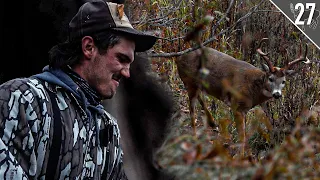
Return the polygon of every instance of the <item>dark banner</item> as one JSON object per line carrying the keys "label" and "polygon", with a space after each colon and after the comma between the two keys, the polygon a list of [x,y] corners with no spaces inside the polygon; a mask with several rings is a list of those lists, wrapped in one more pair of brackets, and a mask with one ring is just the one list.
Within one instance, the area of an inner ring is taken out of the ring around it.
{"label": "dark banner", "polygon": [[307,36],[310,41],[314,43],[317,48],[320,49],[320,23],[319,25],[320,19],[320,0],[269,0],[295,25],[299,30],[303,32],[305,36]]}

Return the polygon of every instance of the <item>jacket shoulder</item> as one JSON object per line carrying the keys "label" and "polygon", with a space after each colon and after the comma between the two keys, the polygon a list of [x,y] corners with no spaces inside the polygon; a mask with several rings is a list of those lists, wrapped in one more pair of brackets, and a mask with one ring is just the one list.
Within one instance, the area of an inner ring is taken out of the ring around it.
{"label": "jacket shoulder", "polygon": [[13,96],[23,96],[25,97],[38,96],[45,99],[45,92],[43,84],[38,79],[32,78],[16,78],[3,83],[3,84],[0,85],[0,94],[1,100],[8,100]]}

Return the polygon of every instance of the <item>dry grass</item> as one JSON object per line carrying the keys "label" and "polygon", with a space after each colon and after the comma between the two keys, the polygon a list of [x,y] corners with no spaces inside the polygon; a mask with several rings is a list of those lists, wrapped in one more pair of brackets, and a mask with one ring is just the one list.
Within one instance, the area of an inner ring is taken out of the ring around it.
{"label": "dry grass", "polygon": [[[220,133],[215,132],[207,126],[205,117],[199,104],[197,122],[197,138],[193,137],[188,107],[188,99],[186,91],[177,73],[174,57],[152,58],[152,65],[154,72],[158,74],[161,80],[168,85],[174,96],[177,107],[176,113],[173,117],[167,133],[166,141],[157,153],[156,160],[160,167],[174,174],[180,180],[198,179],[203,180],[210,179],[319,179],[320,175],[319,167],[320,103],[320,65],[316,63],[296,67],[298,73],[288,80],[283,92],[283,98],[279,100],[271,100],[266,103],[266,113],[259,107],[253,108],[247,115],[246,133],[248,138],[245,144],[245,156],[241,157],[239,152],[240,144],[233,116],[226,105],[212,97],[206,97],[207,104],[210,106],[211,112],[220,127]],[[194,27],[204,15],[209,14],[215,18],[211,26],[202,33],[202,42],[226,29],[233,27],[206,45],[259,67],[261,63],[255,52],[258,40],[267,36],[270,40],[263,51],[270,52],[270,58],[275,66],[282,66],[288,54],[289,60],[297,58],[299,40],[308,44],[308,59],[320,59],[320,52],[307,38],[268,1],[252,0],[244,0],[236,1],[227,18],[220,22],[229,5],[229,1],[192,1],[194,6],[190,6],[190,1],[141,1],[137,0],[132,3],[133,12],[138,20],[137,27],[143,30],[157,30],[164,39],[159,41],[153,49],[155,53],[173,53],[180,52],[193,46],[191,42],[184,42],[182,38],[190,28]],[[135,9],[137,2],[148,5],[143,12],[140,7]],[[151,22],[142,18],[146,13],[150,15]],[[254,13],[250,14],[254,6],[260,4]],[[248,16],[235,25],[238,19]],[[215,33],[209,30],[215,26]]]}
{"label": "dry grass", "polygon": [[[158,166],[175,175],[177,179],[190,180],[199,179],[203,180],[210,179],[317,179],[320,175],[319,163],[320,113],[320,107],[317,100],[317,96],[313,95],[320,92],[318,75],[314,73],[301,74],[289,81],[285,90],[285,98],[278,100],[272,100],[267,103],[268,117],[259,105],[248,112],[247,116],[247,122],[246,131],[248,139],[245,145],[246,149],[245,157],[240,157],[240,150],[241,144],[238,139],[238,133],[234,121],[233,116],[228,106],[212,97],[206,96],[207,104],[211,106],[211,111],[219,125],[220,133],[218,133],[206,125],[206,117],[200,105],[197,106],[198,113],[197,120],[197,137],[193,137],[188,107],[188,96],[183,84],[176,71],[174,61],[160,61],[158,58],[154,63],[155,71],[166,80],[175,97],[178,108],[172,119],[165,143],[161,146],[156,155]],[[319,67],[315,66],[310,71],[318,71]],[[303,93],[306,89],[311,89],[307,94]],[[296,81],[294,85],[292,81]],[[162,73],[159,70],[163,69]]]}

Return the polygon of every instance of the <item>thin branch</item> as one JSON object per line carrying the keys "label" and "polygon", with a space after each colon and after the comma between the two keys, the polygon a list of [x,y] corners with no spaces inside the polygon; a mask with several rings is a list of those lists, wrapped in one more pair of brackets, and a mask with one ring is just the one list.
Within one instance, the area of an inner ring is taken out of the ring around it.
{"label": "thin branch", "polygon": [[258,12],[256,13],[261,12],[269,12],[276,13],[280,13],[282,11],[274,10],[259,10],[255,12]]}
{"label": "thin branch", "polygon": [[[256,6],[252,7],[248,13],[240,18],[231,26],[210,38],[206,41],[201,44],[204,46],[212,42],[217,39],[217,37],[222,35],[228,32],[233,28],[239,23],[243,21],[243,20],[247,18],[255,12],[257,11],[257,8],[266,0],[261,0]],[[147,54],[151,57],[166,57],[164,58],[175,57],[180,56],[184,54],[200,48],[200,45],[197,45],[197,46],[183,50],[183,51],[168,53],[149,53]],[[217,23],[218,24],[222,22],[222,21],[219,20]],[[227,11],[231,9],[231,7],[230,5]],[[226,17],[222,17],[222,19],[224,18]],[[213,26],[216,27],[217,25]],[[163,37],[162,39],[164,39]]]}
{"label": "thin branch", "polygon": [[227,17],[227,13],[228,15],[234,3],[234,0],[232,0],[231,3],[230,3],[228,8],[226,12],[225,12],[223,17],[217,22],[215,26],[213,26],[212,31],[212,32],[216,32],[215,31],[223,20]]}
{"label": "thin branch", "polygon": [[168,16],[176,11],[180,8],[182,1],[183,0],[179,0],[179,2],[178,2],[172,6],[172,9],[164,15],[163,15],[160,17],[149,19],[145,20],[145,18],[142,20],[131,22],[131,24],[135,25],[139,24],[139,25],[143,24],[152,23],[158,23],[164,21],[166,19],[168,19]]}
{"label": "thin branch", "polygon": [[251,11],[250,11],[245,15],[238,19],[236,23],[233,24],[233,25],[222,31],[217,35],[214,36],[203,43],[203,45],[206,45],[210,43],[215,40],[216,40],[216,37],[221,35],[227,32],[231,29],[233,28],[239,23],[250,16],[255,12],[256,12],[258,8],[265,0],[260,1],[256,6],[255,6],[251,8],[253,10]]}

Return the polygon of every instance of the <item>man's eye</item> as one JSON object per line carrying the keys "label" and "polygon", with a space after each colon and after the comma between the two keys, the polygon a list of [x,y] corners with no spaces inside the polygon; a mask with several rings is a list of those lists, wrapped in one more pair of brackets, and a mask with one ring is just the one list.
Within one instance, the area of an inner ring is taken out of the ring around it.
{"label": "man's eye", "polygon": [[118,59],[120,63],[125,63],[126,62],[124,58],[119,57]]}
{"label": "man's eye", "polygon": [[130,63],[131,62],[129,58],[127,56],[123,55],[118,55],[117,57],[119,62],[122,63]]}

